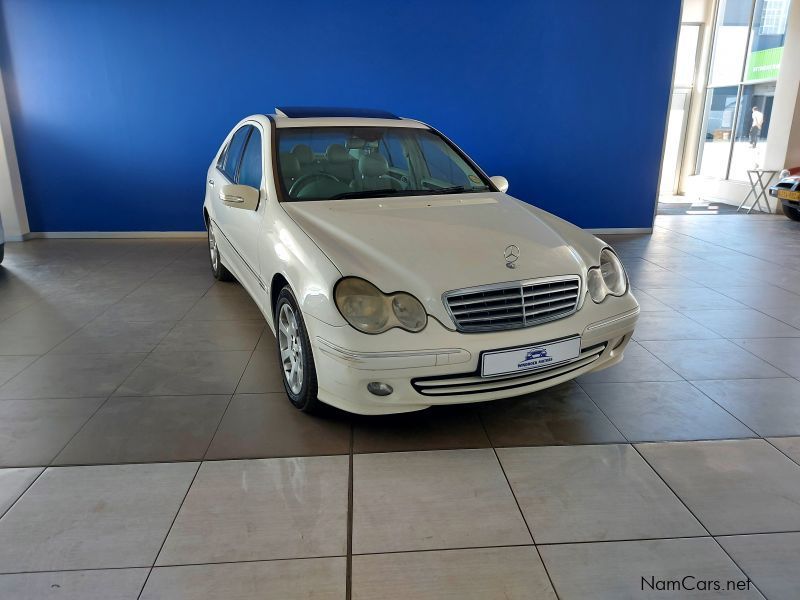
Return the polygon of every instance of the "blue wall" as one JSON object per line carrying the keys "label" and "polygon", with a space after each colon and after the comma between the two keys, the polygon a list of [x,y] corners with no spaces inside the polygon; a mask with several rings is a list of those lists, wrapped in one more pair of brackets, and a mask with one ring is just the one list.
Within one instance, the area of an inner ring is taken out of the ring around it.
{"label": "blue wall", "polygon": [[243,115],[272,111],[275,105],[348,105],[382,108],[429,122],[447,134],[491,174],[504,174],[511,182],[510,193],[585,227],[650,227],[652,220],[680,4],[680,0],[600,0],[483,2],[468,0],[409,0],[402,2],[335,0],[282,1],[0,0],[2,12],[0,55],[31,228],[42,231],[201,230],[200,211],[206,169],[223,136]]}

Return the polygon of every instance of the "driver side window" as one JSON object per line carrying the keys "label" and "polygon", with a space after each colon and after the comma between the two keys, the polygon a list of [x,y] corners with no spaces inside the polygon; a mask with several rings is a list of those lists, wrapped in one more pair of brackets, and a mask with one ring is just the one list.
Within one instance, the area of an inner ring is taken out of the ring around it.
{"label": "driver side window", "polygon": [[235,182],[236,178],[236,173],[244,145],[251,128],[249,124],[238,129],[231,139],[226,150],[225,150],[220,170],[231,182]]}

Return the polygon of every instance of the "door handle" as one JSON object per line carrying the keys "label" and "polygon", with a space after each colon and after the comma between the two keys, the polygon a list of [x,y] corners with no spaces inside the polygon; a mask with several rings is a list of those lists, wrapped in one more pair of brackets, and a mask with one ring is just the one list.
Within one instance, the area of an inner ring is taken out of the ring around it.
{"label": "door handle", "polygon": [[208,182],[211,187],[214,187],[215,183],[213,179],[209,179]]}

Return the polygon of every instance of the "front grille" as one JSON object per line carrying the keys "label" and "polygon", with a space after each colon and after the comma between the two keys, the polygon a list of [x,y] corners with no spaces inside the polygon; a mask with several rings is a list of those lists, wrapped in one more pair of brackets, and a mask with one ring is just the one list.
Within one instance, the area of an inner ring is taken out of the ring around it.
{"label": "front grille", "polygon": [[527,387],[570,374],[586,368],[599,359],[608,344],[604,342],[582,350],[578,357],[567,363],[563,363],[549,368],[514,373],[484,378],[478,372],[445,376],[418,378],[411,380],[412,385],[417,392],[426,396],[445,396],[482,394]]}
{"label": "front grille", "polygon": [[576,276],[569,276],[482,286],[451,291],[444,294],[444,301],[457,329],[463,332],[491,331],[522,328],[565,317],[576,311],[580,295],[580,278]]}

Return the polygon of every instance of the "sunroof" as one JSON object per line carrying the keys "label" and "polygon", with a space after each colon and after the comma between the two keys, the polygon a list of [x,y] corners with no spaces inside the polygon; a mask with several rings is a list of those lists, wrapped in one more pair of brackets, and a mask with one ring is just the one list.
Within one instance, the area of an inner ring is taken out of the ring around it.
{"label": "sunroof", "polygon": [[367,118],[400,119],[396,115],[387,111],[373,109],[340,107],[310,107],[291,106],[287,107],[276,107],[276,112],[290,118],[340,117]]}

